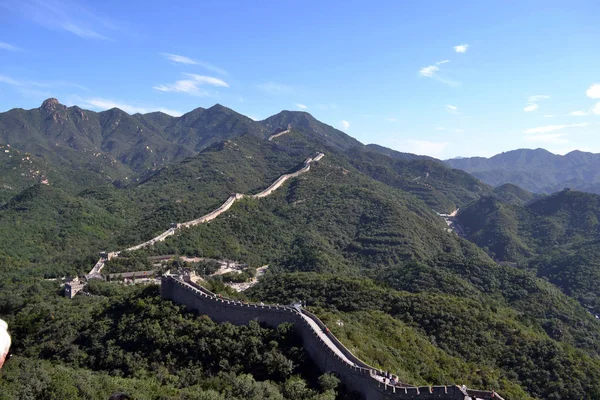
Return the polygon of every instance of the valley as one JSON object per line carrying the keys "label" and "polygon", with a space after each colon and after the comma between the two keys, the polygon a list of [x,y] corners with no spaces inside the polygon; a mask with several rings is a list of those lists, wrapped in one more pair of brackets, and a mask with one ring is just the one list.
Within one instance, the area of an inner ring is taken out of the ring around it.
{"label": "valley", "polygon": [[[239,293],[229,287],[220,275],[209,276],[200,288],[183,289],[194,298],[199,290],[242,307],[303,302],[314,316],[305,328],[313,336],[323,336],[320,324],[330,329],[331,351],[359,359],[372,371],[390,371],[409,390],[423,394],[430,385],[436,395],[456,385],[482,389],[475,397],[487,398],[494,389],[505,399],[580,398],[600,390],[600,324],[596,319],[594,247],[598,239],[598,195],[571,191],[542,196],[509,184],[494,188],[438,160],[363,144],[303,112],[284,111],[257,123],[223,107],[195,110],[181,117],[164,117],[158,114],[130,116],[115,109],[99,115],[48,100],[39,110],[11,111],[10,119],[48,115],[44,130],[81,138],[57,142],[62,161],[43,151],[27,153],[36,146],[46,146],[48,140],[31,136],[25,144],[11,134],[3,138],[13,149],[52,169],[39,170],[49,184],[18,174],[5,176],[11,189],[0,209],[0,312],[12,331],[14,357],[2,368],[0,388],[8,393],[27,388],[38,395],[66,390],[96,398],[120,387],[143,398],[148,388],[177,397],[206,392],[218,398],[246,398],[243,388],[293,399],[292,384],[305,399],[354,398],[352,382],[334,377],[303,344],[307,342],[286,324],[269,326],[217,324],[197,312],[162,298],[156,286],[115,285],[94,278],[104,275],[107,262],[116,272],[151,270],[149,258],[170,254],[175,260],[224,259],[246,262],[248,271],[270,265],[254,285]],[[90,130],[73,121],[78,114],[91,120],[119,116],[119,125],[145,123],[162,139],[166,149],[151,146],[141,132],[133,146],[132,126],[119,132],[125,147],[119,150],[106,144],[113,133],[89,137]],[[118,175],[89,169],[95,179],[71,180],[67,166],[83,158],[90,166],[92,149],[105,155]],[[87,295],[63,299],[59,277],[88,275]],[[24,370],[48,377],[33,386],[19,374]],[[186,146],[180,156],[154,158],[173,146]],[[138,146],[149,146],[147,158],[132,157]],[[367,386],[393,392],[377,378]],[[75,383],[81,374],[88,376],[84,389]],[[208,315],[225,322],[233,314]],[[461,226],[461,235],[451,228]],[[98,251],[106,251],[98,262]]]}

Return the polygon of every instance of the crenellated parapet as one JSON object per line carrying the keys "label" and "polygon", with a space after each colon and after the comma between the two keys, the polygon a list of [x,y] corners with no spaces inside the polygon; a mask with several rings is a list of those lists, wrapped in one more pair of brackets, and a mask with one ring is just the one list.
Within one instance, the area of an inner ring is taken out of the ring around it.
{"label": "crenellated parapet", "polygon": [[249,303],[223,298],[194,283],[184,281],[172,275],[164,275],[161,284],[161,297],[170,300],[206,315],[217,322],[228,322],[238,325],[244,325],[254,320],[267,326],[275,327],[284,322],[292,323],[302,339],[304,347],[315,363],[322,371],[335,373],[347,387],[362,394],[368,400],[409,399],[422,400],[445,399],[443,400],[491,399],[504,400],[494,392],[466,390],[456,385],[415,387],[405,384],[390,385],[384,382],[381,371],[368,365],[353,354],[329,331],[320,319],[310,312],[298,307]]}

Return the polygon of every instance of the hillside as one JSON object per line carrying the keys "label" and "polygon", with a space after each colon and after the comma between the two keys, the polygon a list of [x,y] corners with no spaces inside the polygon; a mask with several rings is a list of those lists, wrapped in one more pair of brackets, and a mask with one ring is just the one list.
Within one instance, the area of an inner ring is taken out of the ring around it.
{"label": "hillside", "polygon": [[[374,178],[394,187],[402,188],[415,194],[437,210],[448,211],[489,192],[489,188],[470,176],[444,167],[441,162],[432,158],[402,153],[376,145],[365,146],[353,138],[334,128],[317,120],[306,112],[283,111],[262,121],[255,121],[218,104],[207,109],[198,108],[179,117],[172,117],[159,112],[130,115],[116,108],[97,113],[74,106],[66,107],[54,99],[48,99],[37,109],[28,110],[14,109],[0,114],[0,142],[30,161],[40,164],[20,174],[6,174],[3,179],[4,201],[21,190],[45,179],[51,184],[72,193],[110,183],[120,187],[127,186],[132,182],[145,181],[161,168],[193,156],[214,144],[246,134],[262,139],[292,126],[292,133],[275,139],[290,153],[304,154],[308,151],[330,151],[345,156],[352,165]],[[10,155],[0,160],[0,169],[17,171]]]}
{"label": "hillside", "polygon": [[[143,398],[148,387],[183,398],[193,392],[200,398],[352,399],[330,376],[318,376],[286,326],[271,331],[257,326],[242,328],[219,326],[160,299],[157,291],[108,283],[90,284],[90,296],[77,296],[72,300],[61,298],[60,282],[42,279],[87,273],[102,250],[115,251],[140,243],[167,229],[171,223],[191,220],[215,209],[233,193],[257,194],[283,174],[295,171],[318,150],[326,154],[308,172],[288,181],[266,198],[241,198],[225,213],[208,223],[185,229],[150,248],[130,254],[132,262],[153,255],[173,254],[235,260],[255,268],[269,263],[269,273],[250,292],[236,296],[285,304],[305,299],[345,343],[366,360],[417,384],[465,383],[480,388],[497,388],[509,399],[559,398],[578,399],[600,392],[600,324],[573,298],[583,291],[561,293],[553,284],[535,276],[535,271],[498,265],[480,248],[450,231],[438,213],[462,208],[459,217],[473,213],[472,227],[492,246],[497,243],[485,233],[497,225],[479,216],[496,212],[499,229],[508,240],[521,239],[515,254],[533,259],[538,248],[552,248],[553,241],[539,242],[520,237],[520,223],[526,223],[530,207],[533,220],[547,214],[566,227],[553,240],[583,244],[593,228],[593,218],[574,220],[576,210],[597,207],[594,201],[573,192],[558,194],[570,198],[560,208],[547,198],[527,203],[528,193],[512,186],[494,190],[468,174],[427,158],[396,155],[393,151],[365,146],[302,113],[283,112],[257,130],[189,145],[204,147],[182,161],[169,163],[116,186],[108,183],[74,191],[55,185],[36,184],[16,194],[0,208],[0,314],[15,330],[15,362],[2,369],[1,389],[10,394],[26,388],[38,396],[101,398],[109,388],[121,387]],[[164,132],[180,120],[159,113],[133,116]],[[199,123],[193,130],[209,132],[207,110],[199,109],[185,115],[186,124]],[[228,128],[254,123],[214,106],[215,115],[229,115],[218,123]],[[132,150],[125,128],[111,139]],[[231,296],[220,279],[207,281],[212,289]],[[42,378],[29,382],[18,370],[34,371]],[[269,142],[268,135],[291,125],[291,131]],[[172,142],[192,140],[196,136],[183,134]],[[76,385],[78,375],[87,377],[85,385]],[[128,161],[130,152],[123,150],[119,157]],[[540,225],[551,232],[550,219]],[[224,348],[237,349],[225,357]],[[500,197],[514,199],[511,205]]]}
{"label": "hillside", "polygon": [[522,205],[527,203],[535,198],[535,194],[510,183],[507,183],[502,185],[498,186],[493,190],[494,194],[500,198],[508,203]]}
{"label": "hillside", "polygon": [[499,154],[490,158],[476,157],[446,160],[445,162],[454,168],[462,169],[492,186],[497,186],[507,183],[512,183],[532,192],[539,193],[552,193],[567,188],[595,193],[600,193],[600,155],[579,151],[573,151],[563,156],[554,154],[542,149],[520,149]]}
{"label": "hillside", "polygon": [[466,204],[473,200],[491,193],[492,189],[477,179],[466,173],[456,169],[448,168],[441,162],[432,158],[416,156],[412,157],[398,156],[398,152],[380,147],[373,151],[370,145],[368,150],[354,148],[346,153],[351,164],[365,174],[385,184],[413,194],[425,202],[432,208],[440,212],[450,212],[461,206]]}
{"label": "hillside", "polygon": [[597,288],[600,283],[600,262],[596,256],[600,250],[600,226],[598,222],[600,215],[600,196],[576,191],[565,190],[542,198],[522,206],[508,204],[498,199],[483,198],[462,209],[456,218],[464,229],[468,238],[499,260],[518,262],[521,267],[529,269],[561,288],[564,292],[578,300],[596,314],[600,314],[600,292]]}
{"label": "hillside", "polygon": [[[208,109],[199,108],[177,118],[162,113],[138,114],[130,115],[116,108],[97,113],[74,106],[66,107],[54,99],[47,99],[39,108],[30,110],[14,109],[0,114],[0,142],[15,150],[31,155],[48,167],[48,172],[43,169],[41,174],[49,175],[51,169],[60,179],[55,179],[50,183],[71,191],[111,182],[125,184],[150,171],[191,156],[218,141],[248,133],[263,137],[268,133],[263,126],[240,114],[220,105],[216,105]],[[7,186],[22,187],[26,185],[27,180],[14,177]]]}

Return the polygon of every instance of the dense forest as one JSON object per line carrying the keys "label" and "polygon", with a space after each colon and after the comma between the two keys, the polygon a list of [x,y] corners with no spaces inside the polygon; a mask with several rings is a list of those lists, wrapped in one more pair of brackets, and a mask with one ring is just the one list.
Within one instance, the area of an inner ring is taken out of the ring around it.
{"label": "dense forest", "polygon": [[[463,384],[484,389],[496,389],[507,399],[600,399],[600,324],[591,312],[600,313],[598,299],[598,196],[573,191],[538,197],[512,184],[493,188],[436,160],[364,145],[304,113],[283,112],[256,125],[220,107],[194,111],[176,121],[158,114],[129,117],[115,113],[87,116],[100,119],[118,116],[124,124],[145,123],[165,140],[183,145],[197,127],[214,122],[219,127],[195,141],[188,158],[174,157],[154,166],[154,157],[134,160],[125,145],[119,150],[112,183],[98,175],[83,184],[70,179],[65,166],[75,159],[55,160],[42,150],[36,155],[20,148],[19,156],[47,168],[50,185],[16,173],[3,176],[10,188],[1,193],[0,220],[0,317],[8,322],[13,341],[12,355],[0,373],[0,398],[105,398],[120,391],[136,399],[348,399],[353,398],[333,375],[320,373],[306,355],[292,326],[266,327],[221,325],[159,297],[158,289],[92,281],[72,300],[62,297],[62,277],[86,274],[101,252],[119,250],[151,238],[174,223],[194,219],[218,207],[233,193],[256,194],[281,175],[297,170],[306,158],[322,150],[326,155],[309,172],[292,179],[265,199],[244,198],[212,222],[183,230],[152,247],[123,255],[107,264],[105,273],[152,269],[148,256],[167,255],[235,260],[251,268],[269,265],[268,273],[252,289],[234,296],[248,300],[288,304],[300,300],[328,324],[341,341],[367,363],[395,373],[408,384]],[[456,210],[468,239],[455,234],[438,214]],[[39,127],[42,111],[4,116],[4,125],[22,118]],[[206,283],[213,291],[233,295],[220,278]],[[270,142],[266,135],[292,123],[293,131]],[[2,160],[2,171],[23,167],[13,159]],[[79,115],[71,108],[52,110],[73,119]],[[127,143],[128,129],[110,134]],[[100,129],[88,140],[105,140]]]}
{"label": "dense forest", "polygon": [[600,196],[593,194],[569,190],[563,191],[531,201],[524,205],[509,204],[497,198],[485,197],[463,208],[458,216],[458,220],[467,233],[469,239],[484,249],[495,258],[501,261],[513,262],[516,267],[528,270],[562,289],[564,293],[576,299],[595,315],[600,314],[600,292],[597,287],[600,280],[600,223]]}

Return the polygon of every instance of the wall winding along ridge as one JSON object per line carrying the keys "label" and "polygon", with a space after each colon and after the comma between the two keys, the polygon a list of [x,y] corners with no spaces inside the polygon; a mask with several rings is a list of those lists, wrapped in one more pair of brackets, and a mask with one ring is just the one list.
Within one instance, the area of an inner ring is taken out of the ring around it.
{"label": "wall winding along ridge", "polygon": [[322,371],[335,373],[347,387],[362,394],[368,400],[408,399],[425,400],[441,399],[448,400],[465,400],[471,398],[504,400],[494,392],[465,390],[458,386],[413,387],[406,385],[393,386],[381,382],[378,371],[353,355],[331,332],[325,332],[325,325],[314,315],[302,309],[288,306],[251,304],[219,297],[200,286],[171,275],[164,275],[161,284],[161,297],[175,302],[206,315],[217,322],[228,322],[239,325],[244,325],[254,320],[274,328],[284,322],[292,323],[303,340],[303,345],[314,362]]}
{"label": "wall winding along ridge", "polygon": [[286,134],[290,132],[292,128],[291,125],[292,124],[289,124],[287,129],[283,131],[273,135],[269,136],[268,141],[271,141],[276,138]]}
{"label": "wall winding along ridge", "polygon": [[[457,386],[414,387],[403,384],[393,386],[382,382],[379,371],[356,357],[335,337],[315,315],[303,309],[287,306],[249,304],[222,298],[191,282],[185,282],[171,275],[165,275],[161,281],[161,297],[181,304],[207,315],[217,322],[229,322],[234,324],[243,325],[255,320],[268,326],[275,327],[285,322],[293,323],[303,341],[303,345],[312,359],[322,371],[335,373],[347,387],[362,394],[368,400],[406,399],[429,400],[437,399],[454,400],[465,400],[470,398],[504,400],[494,392],[466,390]],[[153,245],[176,233],[179,229],[193,226],[213,220],[226,211],[238,200],[246,196],[237,193],[232,195],[217,209],[197,219],[176,225],[152,239],[126,249],[132,251]],[[302,168],[293,173],[282,175],[267,188],[251,197],[258,199],[268,196],[289,179],[309,171],[312,162],[317,162],[325,156],[319,152],[315,157],[306,159]],[[106,261],[119,256],[120,251],[104,253],[85,278],[101,277],[100,273]],[[291,128],[289,125],[287,130],[271,136],[269,140],[289,132]]]}
{"label": "wall winding along ridge", "polygon": [[[199,218],[186,222],[177,224],[166,231],[151,239],[143,243],[127,248],[126,251],[132,251],[151,246],[156,243],[163,241],[168,237],[173,235],[180,229],[195,226],[213,220],[223,213],[230,209],[235,202],[247,196],[237,193],[231,195],[221,206],[209,213]],[[302,168],[293,173],[282,175],[267,188],[251,197],[257,199],[265,197],[269,195],[289,179],[300,175],[310,170],[311,163],[319,161],[324,157],[324,153],[319,153],[314,157],[305,160]],[[103,254],[91,270],[86,275],[86,279],[97,278],[102,278],[101,272],[106,262],[112,258],[119,256],[120,251]],[[292,126],[289,126],[287,131],[282,132],[278,135],[289,132]]]}

